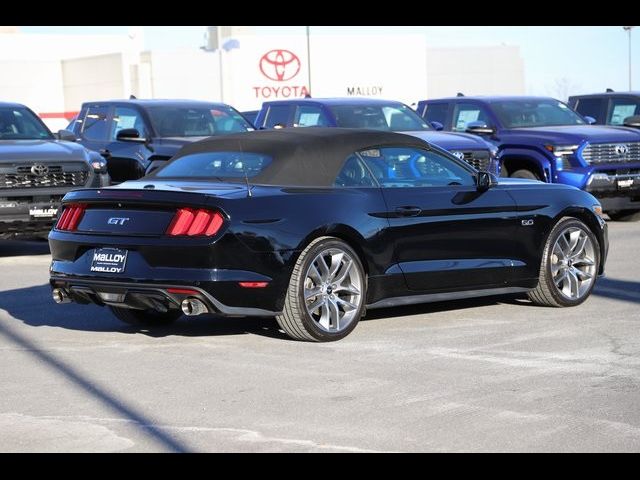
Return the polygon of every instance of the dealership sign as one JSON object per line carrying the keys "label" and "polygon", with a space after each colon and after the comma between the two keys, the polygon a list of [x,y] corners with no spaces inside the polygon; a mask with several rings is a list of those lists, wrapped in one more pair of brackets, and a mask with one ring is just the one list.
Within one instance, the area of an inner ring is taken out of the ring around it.
{"label": "dealership sign", "polygon": [[[258,61],[258,68],[262,76],[268,80],[277,83],[276,85],[258,85],[252,87],[255,93],[255,98],[261,99],[280,98],[303,97],[309,94],[308,86],[304,85],[296,84],[296,78],[300,72],[301,68],[301,62],[298,56],[292,51],[285,49],[272,49],[263,54]],[[293,84],[283,84],[291,80]]]}

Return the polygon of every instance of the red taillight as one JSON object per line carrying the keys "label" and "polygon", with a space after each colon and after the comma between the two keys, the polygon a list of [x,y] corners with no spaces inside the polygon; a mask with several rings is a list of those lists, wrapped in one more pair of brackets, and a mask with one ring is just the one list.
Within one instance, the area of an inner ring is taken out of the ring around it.
{"label": "red taillight", "polygon": [[200,292],[196,290],[191,289],[173,288],[168,288],[167,291],[169,293],[175,294],[194,295],[198,295]]}
{"label": "red taillight", "polygon": [[66,206],[64,210],[57,223],[56,227],[58,230],[71,231],[75,231],[77,228],[84,214],[86,206],[81,204],[77,204],[75,205],[70,205]]}
{"label": "red taillight", "polygon": [[239,282],[239,285],[244,288],[263,288],[267,287],[268,283],[269,282]]}
{"label": "red taillight", "polygon": [[167,235],[174,236],[214,236],[220,229],[224,220],[222,216],[219,212],[215,212],[203,209],[196,210],[188,208],[179,208],[176,213],[166,232]]}

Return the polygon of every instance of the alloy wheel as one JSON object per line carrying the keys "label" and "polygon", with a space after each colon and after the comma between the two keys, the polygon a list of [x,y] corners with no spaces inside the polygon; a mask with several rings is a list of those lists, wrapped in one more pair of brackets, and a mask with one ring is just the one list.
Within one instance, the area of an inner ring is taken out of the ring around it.
{"label": "alloy wheel", "polygon": [[358,267],[350,254],[339,248],[329,248],[319,253],[309,265],[306,272],[303,291],[305,308],[318,327],[326,332],[335,333],[345,330],[355,319],[362,301],[362,291],[363,279]]}

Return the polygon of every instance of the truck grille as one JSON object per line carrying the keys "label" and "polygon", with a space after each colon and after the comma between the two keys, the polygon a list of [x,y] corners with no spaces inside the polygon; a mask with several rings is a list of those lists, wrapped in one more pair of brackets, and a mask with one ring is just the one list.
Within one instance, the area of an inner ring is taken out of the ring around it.
{"label": "truck grille", "polygon": [[475,150],[471,151],[461,151],[463,154],[463,160],[478,170],[488,170],[490,163],[490,155],[488,151],[484,150]]}
{"label": "truck grille", "polygon": [[634,162],[640,162],[640,142],[629,142],[627,143],[615,143],[589,144],[583,149],[582,156],[588,164]]}
{"label": "truck grille", "polygon": [[47,165],[48,170],[45,174],[39,175],[32,173],[32,165],[20,165],[10,169],[4,168],[0,169],[0,189],[42,188],[71,187],[77,187],[84,186],[88,177],[88,171],[77,166],[71,165],[67,166],[55,165]]}

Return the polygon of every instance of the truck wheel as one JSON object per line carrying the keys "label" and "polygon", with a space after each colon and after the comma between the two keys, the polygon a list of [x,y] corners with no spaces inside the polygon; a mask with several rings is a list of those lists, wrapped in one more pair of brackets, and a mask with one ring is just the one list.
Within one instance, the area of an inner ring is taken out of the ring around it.
{"label": "truck wheel", "polygon": [[640,210],[621,210],[619,211],[612,211],[606,212],[611,220],[627,222],[640,220]]}
{"label": "truck wheel", "polygon": [[533,172],[529,170],[525,169],[519,169],[521,170],[517,170],[510,175],[511,178],[520,178],[534,180],[539,180],[539,177]]}
{"label": "truck wheel", "polygon": [[600,259],[600,251],[597,238],[584,222],[572,217],[564,217],[554,227],[548,237],[541,261],[538,286],[528,293],[529,298],[536,304],[543,306],[563,307],[579,305],[587,299],[595,285]]}
{"label": "truck wheel", "polygon": [[114,307],[109,305],[109,308],[114,315],[120,320],[128,324],[134,325],[155,326],[169,325],[177,320],[183,313],[179,310],[170,310],[166,312],[160,312],[153,310],[142,310]]}
{"label": "truck wheel", "polygon": [[323,342],[339,340],[348,335],[356,326],[365,309],[366,287],[366,276],[361,262],[357,254],[349,245],[334,237],[320,237],[311,242],[301,254],[296,263],[292,273],[283,312],[276,317],[278,323],[287,335],[298,340]]}

